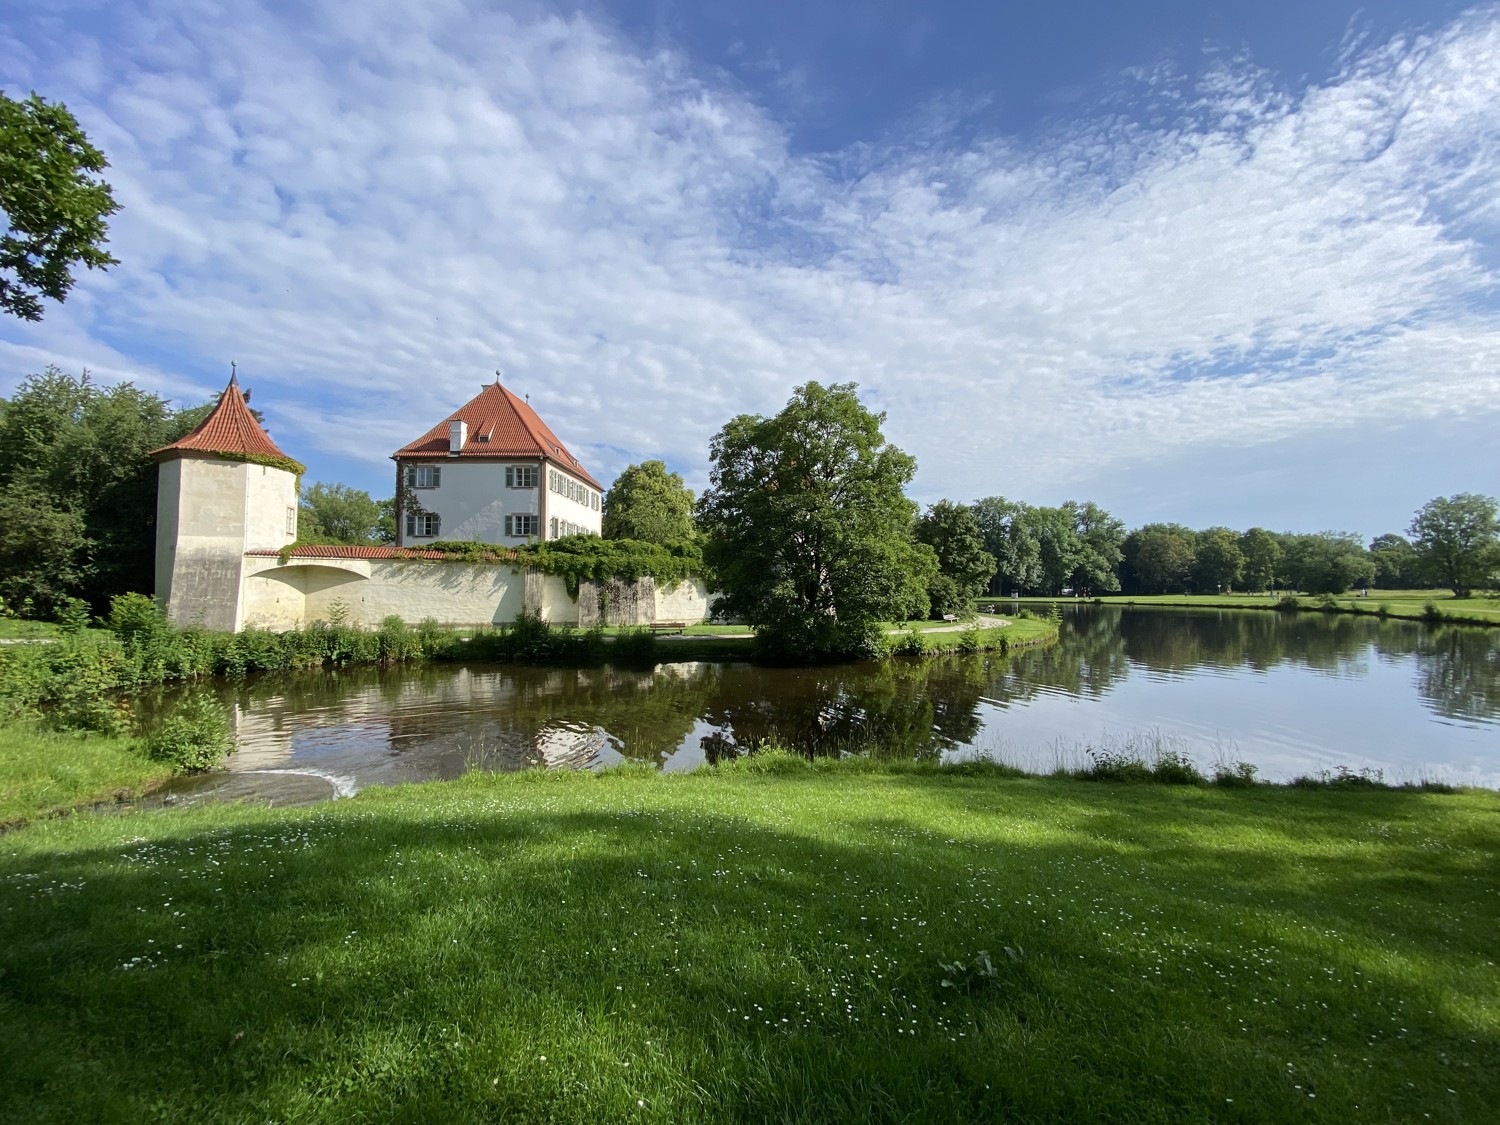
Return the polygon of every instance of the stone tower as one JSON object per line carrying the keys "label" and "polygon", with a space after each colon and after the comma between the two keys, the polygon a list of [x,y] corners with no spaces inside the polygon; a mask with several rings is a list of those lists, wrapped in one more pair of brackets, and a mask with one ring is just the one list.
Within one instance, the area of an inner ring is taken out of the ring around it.
{"label": "stone tower", "polygon": [[296,539],[299,476],[305,468],[280,450],[251,413],[234,375],[210,415],[187,436],[150,454],[158,463],[156,600],[176,626],[199,625],[213,630],[236,631],[243,625],[243,581],[245,552],[260,549],[277,550]]}

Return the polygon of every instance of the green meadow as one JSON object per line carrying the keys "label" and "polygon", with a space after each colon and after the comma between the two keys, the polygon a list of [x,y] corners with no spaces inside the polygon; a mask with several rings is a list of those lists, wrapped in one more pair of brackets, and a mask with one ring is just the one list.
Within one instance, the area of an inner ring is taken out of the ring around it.
{"label": "green meadow", "polygon": [[771,754],[687,775],[525,773],[385,790],[302,810],[226,806],[40,821],[0,837],[0,1103],[13,1121],[579,1121],[1482,1122],[1500,1102],[1500,793],[1138,785],[1016,777],[1001,768],[814,763]]}

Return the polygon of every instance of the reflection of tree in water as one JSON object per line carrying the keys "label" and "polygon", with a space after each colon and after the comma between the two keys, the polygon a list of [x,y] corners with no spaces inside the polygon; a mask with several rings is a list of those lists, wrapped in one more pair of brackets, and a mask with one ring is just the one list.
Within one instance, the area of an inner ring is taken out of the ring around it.
{"label": "reflection of tree in water", "polygon": [[1128,674],[1129,668],[1118,610],[1097,611],[1097,607],[1082,607],[1065,615],[1058,644],[1018,651],[1007,660],[992,661],[985,693],[989,700],[1002,705],[1027,701],[1047,692],[1089,697],[1101,697]]}
{"label": "reflection of tree in water", "polygon": [[972,740],[980,728],[978,706],[987,680],[984,657],[927,658],[808,669],[748,669],[744,675],[724,678],[710,699],[703,718],[719,729],[701,741],[709,762],[745,753],[772,739],[814,757],[866,751],[903,759],[934,757],[946,748]]}
{"label": "reflection of tree in water", "polygon": [[1417,689],[1422,699],[1440,715],[1453,719],[1493,721],[1500,717],[1500,638],[1491,630],[1458,626],[1434,629],[1423,638],[1426,642],[1416,651]]}

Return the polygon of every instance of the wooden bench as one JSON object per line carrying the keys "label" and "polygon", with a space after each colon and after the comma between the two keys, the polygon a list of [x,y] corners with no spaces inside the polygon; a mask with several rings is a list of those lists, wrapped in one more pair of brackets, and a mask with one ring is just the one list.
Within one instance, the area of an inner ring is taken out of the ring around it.
{"label": "wooden bench", "polygon": [[681,635],[687,626],[686,622],[652,622],[649,627],[655,635]]}

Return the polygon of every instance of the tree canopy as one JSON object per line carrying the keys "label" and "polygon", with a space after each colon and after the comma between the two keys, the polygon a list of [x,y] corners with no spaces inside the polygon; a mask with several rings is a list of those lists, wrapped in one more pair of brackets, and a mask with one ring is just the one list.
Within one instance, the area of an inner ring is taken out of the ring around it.
{"label": "tree canopy", "polygon": [[765,650],[789,659],[827,659],[872,653],[880,646],[879,622],[926,614],[926,588],[937,567],[933,551],[910,537],[916,508],[902,491],[915,473],[915,459],[887,443],[880,430],[884,417],[861,406],[853,383],[826,387],[812,381],[798,388],[785,408],[776,416],[741,415],[731,420],[712,440],[710,485],[698,505],[699,524],[706,537],[705,557],[721,591],[721,610],[753,624]]}
{"label": "tree canopy", "polygon": [[1432,580],[1450,588],[1457,598],[1469,597],[1474,589],[1494,584],[1500,565],[1500,525],[1497,521],[1497,506],[1495,498],[1469,493],[1462,493],[1449,497],[1432,499],[1416,513],[1408,530],[1417,563]]}
{"label": "tree canopy", "polygon": [[946,500],[930,506],[918,521],[915,532],[917,541],[931,546],[937,558],[938,572],[929,585],[930,612],[936,617],[951,614],[965,616],[973,613],[977,597],[985,591],[996,569],[995,557],[986,551],[979,525],[972,508]]}
{"label": "tree canopy", "polygon": [[691,540],[695,534],[693,493],[686,486],[680,474],[668,471],[662,460],[649,460],[626,467],[604,496],[602,532],[606,539],[631,539],[665,545]]}
{"label": "tree canopy", "polygon": [[26,379],[9,400],[0,400],[0,489],[4,494],[6,542],[0,561],[0,594],[13,609],[30,599],[35,615],[54,613],[64,598],[81,596],[101,611],[112,594],[154,588],[156,466],[146,454],[181,437],[195,423],[193,411],[174,412],[166,401],[127,382],[106,389],[94,384],[86,371],[78,378],[51,367]]}
{"label": "tree canopy", "polygon": [[357,545],[363,545],[394,541],[394,535],[388,540],[383,537],[382,508],[367,492],[341,484],[327,484],[318,481],[304,490],[300,502],[298,540],[302,542]]}
{"label": "tree canopy", "polygon": [[4,211],[7,228],[0,240],[0,310],[25,320],[42,320],[42,298],[63,302],[74,281],[72,267],[104,268],[117,263],[103,248],[107,240],[107,218],[119,209],[108,183],[96,177],[109,163],[89,142],[73,115],[60,103],[49,103],[35,93],[19,102],[0,92],[0,210]]}

